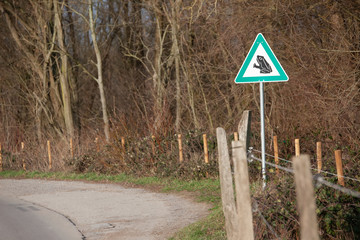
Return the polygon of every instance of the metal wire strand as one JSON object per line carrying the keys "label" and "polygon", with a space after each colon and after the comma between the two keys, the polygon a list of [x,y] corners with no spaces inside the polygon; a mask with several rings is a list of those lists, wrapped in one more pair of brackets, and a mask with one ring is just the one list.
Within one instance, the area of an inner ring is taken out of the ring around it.
{"label": "metal wire strand", "polygon": [[[337,177],[337,174],[332,173],[327,171],[321,170],[319,171],[322,173],[323,173]],[[353,178],[345,176],[342,177],[345,179],[351,180],[353,181],[360,182],[360,180]],[[287,160],[283,158],[278,157],[279,160],[289,163],[291,163],[291,161],[289,160]],[[274,158],[276,157],[270,154],[266,153],[265,154],[265,155],[270,157]],[[254,149],[251,150],[259,153],[261,153],[261,151]],[[313,168],[309,168],[315,171],[318,171],[318,169]]]}
{"label": "metal wire strand", "polygon": [[335,184],[327,181],[322,178],[321,176],[317,177],[315,175],[314,179],[321,184],[323,184],[329,187],[342,192],[346,194],[350,195],[357,198],[360,198],[360,192],[354,191],[354,190],[343,187],[340,185]]}
{"label": "metal wire strand", "polygon": [[[327,181],[320,176],[318,175],[316,175],[312,177],[315,181],[321,184],[323,184],[329,187],[342,192],[348,195],[358,198],[360,198],[360,192],[340,186],[341,185],[330,183],[332,182]],[[266,164],[273,167],[276,167],[287,172],[294,173],[294,170],[290,168],[283,167],[269,162],[265,161]],[[248,153],[248,158],[250,158],[257,161],[263,161],[260,159],[255,157],[250,153],[249,155]]]}
{"label": "metal wire strand", "polygon": [[276,238],[276,239],[280,240],[280,238],[270,224],[265,218],[262,214],[258,207],[258,204],[256,200],[254,199],[253,198],[254,203],[253,201],[253,212],[257,212],[258,213],[260,218],[261,218],[268,228],[273,234]]}
{"label": "metal wire strand", "polygon": [[[270,166],[279,168],[280,169],[290,173],[294,173],[294,170],[290,168],[283,167],[279,165],[278,165],[265,161],[266,164]],[[262,162],[262,159],[260,159],[251,154],[247,156],[252,159],[257,161]]]}

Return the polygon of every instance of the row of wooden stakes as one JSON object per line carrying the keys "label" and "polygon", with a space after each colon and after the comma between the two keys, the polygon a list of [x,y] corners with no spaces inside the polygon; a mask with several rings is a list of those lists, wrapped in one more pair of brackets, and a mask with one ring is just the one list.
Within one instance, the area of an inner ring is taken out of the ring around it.
{"label": "row of wooden stakes", "polygon": [[[50,171],[52,168],[52,162],[51,147],[51,143],[48,139],[47,143],[48,159],[48,165]],[[2,146],[0,142],[0,171],[3,171],[3,161],[2,150]],[[73,146],[72,139],[70,139],[70,150],[73,157],[74,152],[73,151]],[[23,157],[22,162],[22,166],[24,171],[26,171],[27,168],[26,167],[25,159]],[[21,142],[21,151],[24,151],[25,146],[24,142]]]}
{"label": "row of wooden stakes", "polygon": [[[336,166],[337,170],[338,183],[343,186],[345,186],[342,164],[342,155],[341,150],[336,150],[335,153]],[[317,170],[320,174],[322,170],[322,155],[321,142],[317,142],[316,146],[317,158]],[[207,165],[209,163],[209,159],[207,139],[207,134],[203,134],[203,143],[204,157],[204,161]],[[274,136],[273,139],[274,152],[275,164],[279,166],[279,158],[278,141],[277,136]],[[181,164],[184,160],[183,153],[182,138],[182,134],[177,134],[178,141],[179,157],[179,161]],[[49,170],[52,169],[51,143],[48,139],[47,144],[48,157],[48,161]],[[295,139],[295,156],[300,156],[300,143],[299,139]],[[73,139],[71,138],[69,142],[70,152],[71,157],[74,158],[74,152]],[[1,143],[0,146],[0,171],[4,170],[3,169]],[[125,151],[125,138],[121,136],[121,145]],[[98,138],[95,138],[96,148],[99,153],[100,150]],[[234,131],[234,140],[238,142],[238,133]],[[24,159],[22,161],[23,169],[26,170],[26,165]],[[24,151],[24,142],[21,142],[21,150]],[[276,167],[276,174],[279,175],[279,168]],[[155,146],[153,143],[153,152],[155,155]],[[152,136],[153,142],[155,141],[155,136]]]}
{"label": "row of wooden stakes", "polygon": [[[204,161],[207,165],[209,162],[208,146],[207,141],[207,134],[203,134],[204,160]],[[178,139],[179,159],[180,164],[184,161],[183,152],[182,140],[182,136],[183,135],[179,134],[177,135]],[[52,162],[51,147],[51,143],[48,139],[47,144],[48,158],[48,162],[49,170],[53,169],[52,168]],[[74,158],[74,150],[73,139],[71,138],[70,137],[69,144],[71,158]],[[0,171],[3,171],[2,151],[1,144],[0,145]],[[95,138],[96,151],[98,152],[100,151],[100,147],[99,138]],[[125,151],[125,138],[121,136],[121,144],[124,151]],[[155,156],[155,136],[152,136],[153,142],[152,151],[153,149],[153,153]],[[24,159],[22,159],[22,162],[23,170],[26,170],[26,164]],[[24,142],[21,142],[21,151],[23,151],[25,146]],[[238,140],[238,134],[235,132],[234,134],[235,140]]]}
{"label": "row of wooden stakes", "polygon": [[[343,186],[345,186],[343,171],[342,162],[342,154],[341,150],[335,150],[335,157],[337,173],[338,183]],[[316,151],[317,167],[317,171],[319,175],[322,171],[322,143],[317,141],[316,146]],[[278,141],[277,136],[274,136],[273,139],[274,152],[275,164],[279,166],[279,158]],[[299,139],[295,139],[295,156],[300,156],[300,141]],[[276,166],[276,174],[278,175],[279,174],[279,170]]]}

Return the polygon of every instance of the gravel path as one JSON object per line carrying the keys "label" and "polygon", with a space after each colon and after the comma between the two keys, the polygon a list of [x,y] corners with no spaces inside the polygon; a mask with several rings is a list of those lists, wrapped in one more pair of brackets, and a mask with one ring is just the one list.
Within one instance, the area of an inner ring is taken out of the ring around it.
{"label": "gravel path", "polygon": [[88,240],[97,239],[128,239],[151,240],[166,239],[182,228],[204,217],[208,214],[208,205],[201,203],[197,203],[186,198],[171,194],[157,193],[137,188],[125,188],[116,184],[96,184],[80,182],[66,181],[53,181],[26,179],[22,180],[6,179],[0,179],[0,192],[50,209],[69,218],[84,235]]}

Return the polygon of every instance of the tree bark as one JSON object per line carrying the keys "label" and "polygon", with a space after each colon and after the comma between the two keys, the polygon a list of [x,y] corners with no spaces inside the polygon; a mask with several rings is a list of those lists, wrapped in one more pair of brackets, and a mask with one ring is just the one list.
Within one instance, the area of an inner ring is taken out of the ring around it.
{"label": "tree bark", "polygon": [[173,0],[171,3],[171,21],[172,35],[171,33],[172,39],[172,51],[174,56],[175,66],[176,89],[176,110],[175,129],[177,132],[180,130],[181,116],[181,95],[180,74],[180,55],[178,39],[178,34],[179,14],[179,10],[181,2],[181,0]]}
{"label": "tree bark", "polygon": [[93,5],[92,0],[88,0],[89,8],[88,7],[89,15],[89,22],[92,40],[97,61],[96,64],[98,74],[97,81],[99,89],[100,94],[100,98],[103,116],[104,126],[104,132],[107,143],[110,139],[110,133],[109,120],[107,112],[106,101],[103,83],[102,66],[101,52],[97,43],[96,35],[95,30],[95,25],[93,17]]}
{"label": "tree bark", "polygon": [[57,38],[60,49],[61,66],[59,70],[59,74],[62,97],[63,107],[63,112],[67,136],[71,138],[74,136],[74,126],[72,112],[71,101],[71,97],[69,85],[69,81],[68,77],[69,75],[67,51],[64,40],[63,29],[61,21],[61,12],[58,5],[59,4],[57,0],[53,0],[54,12],[54,18],[55,26],[57,30]]}
{"label": "tree bark", "polygon": [[164,111],[166,111],[164,108],[164,104],[165,88],[163,82],[162,62],[163,48],[163,18],[161,11],[162,7],[159,0],[156,0],[153,4],[154,13],[155,17],[155,44],[154,48],[153,71],[153,80],[154,102],[154,111],[153,109],[154,119],[153,128],[156,133],[161,127],[164,119]]}

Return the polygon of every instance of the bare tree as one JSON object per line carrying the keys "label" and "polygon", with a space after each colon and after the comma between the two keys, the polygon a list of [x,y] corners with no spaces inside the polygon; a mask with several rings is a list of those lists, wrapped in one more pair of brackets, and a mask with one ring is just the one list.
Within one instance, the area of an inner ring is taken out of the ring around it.
{"label": "bare tree", "polygon": [[104,126],[104,130],[106,141],[108,142],[110,138],[110,134],[109,117],[108,119],[106,100],[104,89],[103,79],[103,75],[102,71],[103,71],[101,54],[97,41],[95,29],[95,23],[93,15],[93,2],[92,0],[88,0],[89,23],[91,34],[94,49],[96,57],[97,62],[95,63],[97,68],[97,76],[96,80],[98,84],[102,109]]}
{"label": "bare tree", "polygon": [[69,83],[69,73],[68,58],[67,54],[68,54],[67,50],[65,46],[65,41],[63,33],[63,28],[61,18],[62,14],[59,7],[59,3],[57,0],[53,0],[54,12],[54,19],[55,25],[57,32],[57,38],[60,49],[61,66],[59,68],[59,76],[62,95],[63,109],[63,114],[66,128],[68,137],[74,137],[74,124],[72,112],[71,96],[70,92]]}

